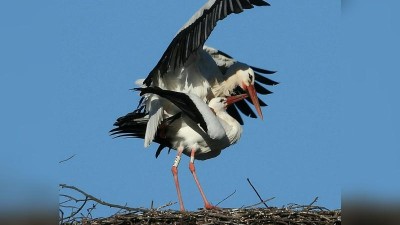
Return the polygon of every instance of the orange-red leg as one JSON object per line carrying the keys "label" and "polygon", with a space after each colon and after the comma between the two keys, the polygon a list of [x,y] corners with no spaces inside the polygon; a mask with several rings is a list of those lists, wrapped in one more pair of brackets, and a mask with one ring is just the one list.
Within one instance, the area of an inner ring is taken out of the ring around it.
{"label": "orange-red leg", "polygon": [[189,166],[189,168],[193,176],[197,186],[203,199],[204,203],[205,210],[206,209],[214,209],[215,207],[210,204],[207,199],[204,193],[199,181],[197,177],[197,175],[195,171],[194,161],[195,149],[192,149],[191,154]]}
{"label": "orange-red leg", "polygon": [[173,165],[171,169],[174,179],[174,180],[176,187],[178,197],[180,208],[181,211],[185,211],[185,210],[181,194],[179,182],[178,177],[178,167],[181,157],[181,156],[183,149],[182,147],[179,147],[177,152],[178,152]]}

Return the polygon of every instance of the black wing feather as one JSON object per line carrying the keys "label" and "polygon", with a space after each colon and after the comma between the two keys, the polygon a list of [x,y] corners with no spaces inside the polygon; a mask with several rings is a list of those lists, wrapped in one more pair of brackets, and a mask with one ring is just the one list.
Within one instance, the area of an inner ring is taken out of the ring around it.
{"label": "black wing feather", "polygon": [[160,88],[156,87],[148,87],[146,88],[138,88],[134,89],[137,90],[141,91],[141,95],[148,93],[151,93],[156,94],[162,97],[167,99],[179,108],[185,114],[190,118],[201,126],[206,133],[208,131],[206,122],[205,121],[202,115],[196,106],[187,94],[168,90],[164,90]]}
{"label": "black wing feather", "polygon": [[265,74],[273,74],[277,72],[275,71],[273,71],[259,68],[252,66],[249,67],[252,68],[254,71]]}
{"label": "black wing feather", "polygon": [[[269,106],[259,98],[258,99],[259,103],[261,107],[262,107]],[[251,104],[253,105],[253,101],[252,103],[251,98],[248,97],[247,99],[246,97],[246,101]]]}
{"label": "black wing feather", "polygon": [[232,105],[228,106],[227,110],[226,110],[228,114],[238,121],[239,123],[239,124],[243,125],[244,124],[243,120],[240,115],[240,114],[235,105]]}
{"label": "black wing feather", "polygon": [[269,6],[271,5],[267,2],[260,0],[250,0],[250,3],[257,6]]}
{"label": "black wing feather", "polygon": [[240,102],[236,102],[235,105],[241,112],[247,116],[251,117],[252,118],[257,118],[256,114],[254,112],[245,101],[238,101]]}
{"label": "black wing feather", "polygon": [[254,86],[256,90],[256,92],[263,95],[267,95],[272,93],[274,93],[265,88],[263,86],[256,82],[254,82]]}
{"label": "black wing feather", "polygon": [[275,85],[279,84],[279,82],[274,81],[258,73],[255,73],[255,80],[266,85],[274,86]]}
{"label": "black wing feather", "polygon": [[[262,0],[250,0],[250,5],[248,0],[235,0],[233,5],[231,0],[215,0],[214,4],[207,8],[205,7],[208,5],[203,6],[201,15],[179,32],[174,38],[163,54],[159,61],[147,77],[144,82],[145,85],[150,86],[153,77],[159,74],[162,75],[172,68],[177,68],[183,66],[191,54],[202,46],[203,46],[206,41],[217,24],[217,22],[223,19],[227,16],[233,13],[239,13],[246,9],[253,8],[254,6],[268,6],[269,4]],[[188,42],[186,37],[190,35],[194,29],[193,35],[198,37],[195,42]],[[215,13],[218,12],[222,12],[222,8],[225,8],[224,13]],[[182,55],[176,57],[176,54],[181,53]],[[217,16],[209,16],[215,14]]]}
{"label": "black wing feather", "polygon": [[[138,112],[140,111],[136,110],[124,116],[118,118],[114,124],[115,128],[110,131],[111,135],[115,138],[123,137],[132,138],[139,138],[144,139],[148,120],[149,119],[145,117],[149,114],[142,112]],[[172,146],[169,140],[161,136],[157,133],[153,141],[160,144],[156,152],[156,159],[165,147],[171,149]],[[181,113],[177,114],[163,120],[163,125],[167,127],[173,122],[177,119],[181,117]]]}

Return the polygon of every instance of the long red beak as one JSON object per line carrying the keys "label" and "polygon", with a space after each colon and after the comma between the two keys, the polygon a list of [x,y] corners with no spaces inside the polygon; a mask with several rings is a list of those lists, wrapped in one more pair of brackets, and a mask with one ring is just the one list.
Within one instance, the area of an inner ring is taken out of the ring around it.
{"label": "long red beak", "polygon": [[258,99],[258,98],[254,85],[251,84],[246,88],[249,95],[251,99],[251,100],[255,107],[260,118],[263,120],[263,116],[262,113]]}
{"label": "long red beak", "polygon": [[238,95],[232,96],[227,97],[227,105],[230,105],[234,103],[242,100],[248,97],[248,95],[246,94],[242,94]]}

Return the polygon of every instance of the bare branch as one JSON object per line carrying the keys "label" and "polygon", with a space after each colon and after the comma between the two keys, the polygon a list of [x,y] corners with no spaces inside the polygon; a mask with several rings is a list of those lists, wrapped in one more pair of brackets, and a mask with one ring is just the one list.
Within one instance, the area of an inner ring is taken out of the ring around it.
{"label": "bare branch", "polygon": [[248,183],[249,183],[257,195],[258,197],[258,198],[262,201],[260,202],[264,204],[267,209],[269,207],[267,205],[261,197],[257,190],[255,188],[252,183],[251,183],[249,178],[247,178]]}
{"label": "bare branch", "polygon": [[157,208],[156,211],[157,211],[164,208],[168,207],[177,203],[178,202],[168,202],[168,203]]}
{"label": "bare branch", "polygon": [[73,155],[66,159],[59,161],[60,164],[69,160],[73,158],[73,156],[74,158],[76,154]]}
{"label": "bare branch", "polygon": [[315,197],[315,199],[307,206],[310,207],[316,202],[317,202],[318,198],[319,197]]}
{"label": "bare branch", "polygon": [[264,204],[265,206],[265,202],[267,202],[271,200],[275,199],[275,197],[272,197],[266,200],[264,200],[260,202],[253,205],[243,207],[241,207],[245,209],[246,208],[251,208],[257,206],[261,204]]}
{"label": "bare branch", "polygon": [[229,195],[215,205],[215,206],[219,206],[218,205],[226,200],[232,196],[236,193],[236,190],[234,190],[234,192]]}
{"label": "bare branch", "polygon": [[86,197],[84,203],[80,206],[78,210],[72,213],[71,214],[70,216],[63,218],[63,220],[67,220],[71,218],[72,218],[81,211],[86,204],[88,199],[88,197]]}
{"label": "bare branch", "polygon": [[89,200],[94,201],[102,205],[107,206],[114,208],[123,209],[128,211],[139,212],[147,212],[151,210],[140,208],[133,208],[125,206],[123,206],[115,204],[108,203],[97,198],[83,191],[78,188],[64,184],[59,184],[60,187],[63,188],[71,189],[77,191],[85,196]]}

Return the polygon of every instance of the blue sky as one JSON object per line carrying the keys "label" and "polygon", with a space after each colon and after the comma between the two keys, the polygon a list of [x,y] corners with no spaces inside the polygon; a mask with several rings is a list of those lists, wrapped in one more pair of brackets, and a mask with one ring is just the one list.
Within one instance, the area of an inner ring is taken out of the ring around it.
{"label": "blue sky", "polygon": [[[318,204],[333,209],[340,207],[342,191],[356,194],[363,193],[399,197],[400,182],[395,179],[400,174],[399,118],[398,85],[400,78],[395,75],[399,49],[397,28],[394,23],[397,16],[388,4],[376,5],[371,1],[347,1],[341,5],[341,1],[299,0],[269,0],[272,6],[253,9],[220,22],[208,41],[208,45],[222,50],[239,60],[255,66],[278,71],[272,78],[281,84],[270,89],[275,93],[262,99],[270,106],[263,109],[264,121],[246,118],[243,135],[239,143],[225,150],[218,158],[196,163],[198,175],[209,200],[215,204],[236,190],[235,195],[222,203],[220,207],[238,207],[255,204],[259,200],[245,179],[249,177],[263,198],[276,197],[268,204],[278,207],[289,203],[308,204],[318,195]],[[0,8],[0,27],[5,27],[1,39],[0,68],[0,97],[2,105],[1,132],[0,182],[16,188],[5,188],[0,195],[0,204],[14,200],[15,190],[21,190],[26,194],[19,201],[35,200],[31,186],[55,187],[59,183],[74,185],[108,202],[136,207],[149,207],[152,200],[156,207],[178,199],[170,170],[175,154],[163,152],[157,160],[154,156],[156,144],[144,149],[142,140],[126,139],[113,139],[107,134],[116,118],[134,109],[139,99],[138,94],[129,90],[137,79],[145,77],[156,63],[178,30],[204,2],[191,0],[167,1],[115,1],[71,0],[67,1],[44,1],[38,4],[26,1],[5,1]],[[181,188],[186,208],[192,210],[202,207],[203,203],[187,166],[188,158],[184,158],[180,165]],[[110,214],[109,208],[96,211],[101,217]],[[76,156],[62,165],[57,162],[72,155]],[[177,204],[171,208],[179,209]]]}

